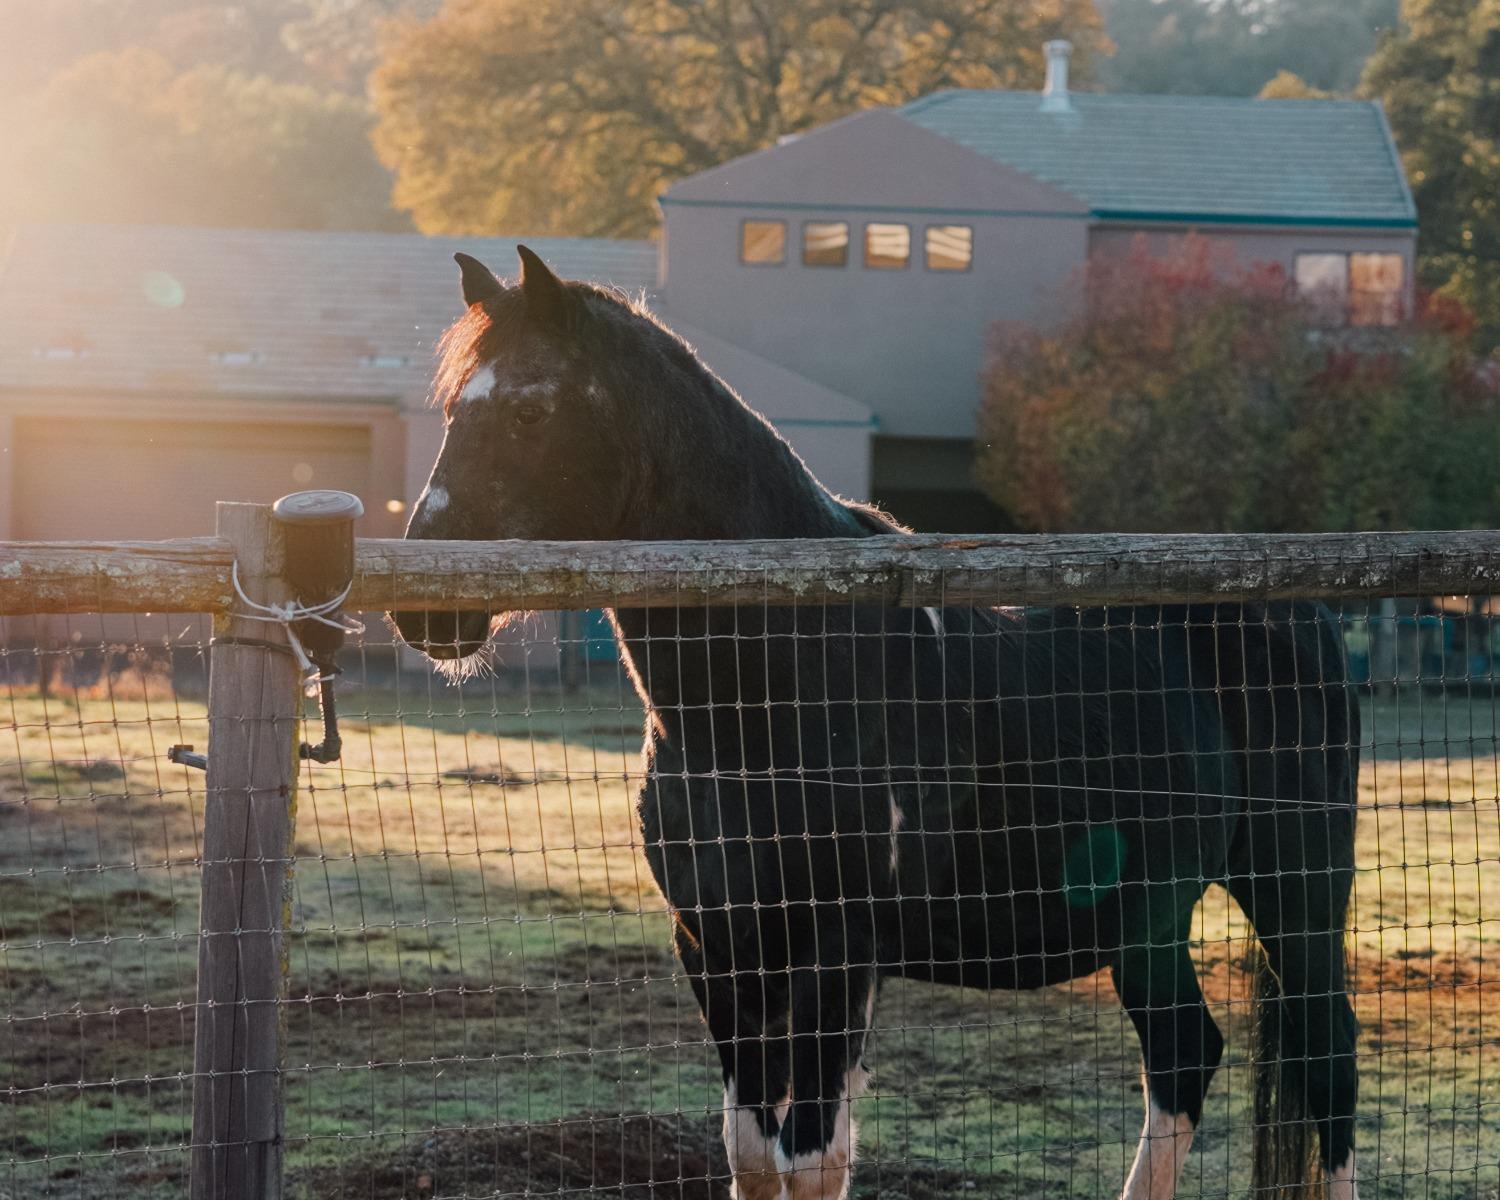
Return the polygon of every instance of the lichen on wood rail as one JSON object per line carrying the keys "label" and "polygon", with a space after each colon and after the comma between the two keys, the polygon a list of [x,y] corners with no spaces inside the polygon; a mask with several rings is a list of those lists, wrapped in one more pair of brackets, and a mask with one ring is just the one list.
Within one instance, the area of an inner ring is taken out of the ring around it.
{"label": "lichen on wood rail", "polygon": [[[897,606],[1037,603],[1076,605],[1207,602],[1215,600],[1500,593],[1500,531],[1286,535],[896,535],[851,539],[714,542],[490,542],[359,539],[349,609],[540,609],[750,604],[875,604]],[[211,537],[152,542],[0,542],[0,615],[73,612],[225,612],[231,603],[228,544]]]}
{"label": "lichen on wood rail", "polygon": [[0,542],[0,615],[84,612],[121,613],[169,612],[186,613],[227,611],[232,593],[230,574],[232,554],[227,542],[213,536],[155,541],[103,542]]}
{"label": "lichen on wood rail", "polygon": [[352,604],[364,609],[532,609],[751,604],[866,603],[896,606],[1036,603],[1078,605],[1205,602],[1238,598],[1357,597],[1485,592],[1500,589],[1500,532],[1289,535],[899,535],[846,539],[727,542],[495,542],[364,540],[358,544]]}

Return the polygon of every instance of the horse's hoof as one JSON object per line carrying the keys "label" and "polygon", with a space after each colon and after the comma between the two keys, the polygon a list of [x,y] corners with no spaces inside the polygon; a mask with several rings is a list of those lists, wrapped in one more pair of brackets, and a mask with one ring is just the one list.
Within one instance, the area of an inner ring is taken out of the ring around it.
{"label": "horse's hoof", "polygon": [[776,1173],[758,1172],[751,1173],[747,1172],[735,1176],[730,1189],[730,1200],[787,1200],[788,1195],[783,1178]]}
{"label": "horse's hoof", "polygon": [[786,1175],[790,1182],[790,1200],[843,1200],[848,1192],[850,1172],[847,1163],[840,1163],[830,1156],[825,1156],[804,1166],[794,1166]]}

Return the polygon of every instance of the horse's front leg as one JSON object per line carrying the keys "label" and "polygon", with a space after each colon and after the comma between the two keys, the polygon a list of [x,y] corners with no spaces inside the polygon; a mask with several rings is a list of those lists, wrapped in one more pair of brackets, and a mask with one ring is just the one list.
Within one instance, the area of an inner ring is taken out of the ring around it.
{"label": "horse's front leg", "polygon": [[[700,916],[696,933],[680,923],[675,936],[676,948],[720,1055],[724,1084],[723,1136],[732,1177],[732,1200],[778,1200],[785,1195],[776,1157],[777,1138],[787,1111],[790,1069],[787,1035],[788,989],[786,971],[763,971],[755,964],[705,957]],[[719,936],[707,944],[719,952],[734,946],[727,930],[712,929]],[[728,924],[706,914],[708,925]]]}
{"label": "horse's front leg", "polygon": [[865,936],[852,941],[833,921],[822,921],[815,940],[822,962],[805,962],[793,970],[791,984],[791,1106],[779,1138],[776,1161],[789,1183],[789,1200],[842,1200],[847,1194],[857,1148],[857,1131],[849,1103],[863,1092],[866,1075],[861,1061],[876,999],[877,977],[873,962],[873,939]]}
{"label": "horse's front leg", "polygon": [[1115,988],[1141,1039],[1144,1063],[1143,1079],[1147,1114],[1136,1156],[1125,1184],[1122,1200],[1172,1200],[1200,1118],[1207,1087],[1222,1057],[1223,1039],[1206,1006],[1185,940],[1160,947],[1136,946],[1123,950],[1113,969]]}
{"label": "horse's front leg", "polygon": [[720,993],[720,1004],[732,993],[734,1034],[728,1047],[720,1043],[725,1082],[724,1141],[732,1175],[731,1200],[778,1200],[786,1194],[776,1154],[778,1136],[789,1109],[790,1051],[787,1036],[788,991],[785,973],[751,971],[711,986]]}

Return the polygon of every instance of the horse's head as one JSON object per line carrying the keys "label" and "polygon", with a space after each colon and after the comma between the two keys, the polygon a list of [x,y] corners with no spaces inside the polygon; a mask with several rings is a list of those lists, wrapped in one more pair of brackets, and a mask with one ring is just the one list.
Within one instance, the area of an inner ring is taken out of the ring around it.
{"label": "horse's head", "polygon": [[[817,482],[777,432],[708,370],[683,340],[615,292],[586,283],[559,280],[532,251],[520,246],[520,284],[507,287],[476,259],[457,254],[468,311],[444,336],[435,392],[445,414],[445,438],[427,485],[413,509],[405,536],[424,539],[683,539],[824,536],[861,531],[862,525]],[[437,660],[464,660],[486,646],[490,620],[482,613],[407,612],[392,615],[402,639]]]}
{"label": "horse's head", "polygon": [[[508,287],[472,256],[457,254],[467,312],[444,336],[435,390],[445,415],[444,440],[429,479],[409,518],[407,539],[541,539],[586,540],[641,536],[631,523],[632,499],[650,470],[650,451],[664,421],[662,393],[680,389],[693,368],[712,379],[682,342],[620,296],[591,284],[561,281],[531,250],[520,246],[520,284]],[[402,639],[436,660],[463,659],[484,647],[489,635],[489,618],[481,612],[393,613]]]}

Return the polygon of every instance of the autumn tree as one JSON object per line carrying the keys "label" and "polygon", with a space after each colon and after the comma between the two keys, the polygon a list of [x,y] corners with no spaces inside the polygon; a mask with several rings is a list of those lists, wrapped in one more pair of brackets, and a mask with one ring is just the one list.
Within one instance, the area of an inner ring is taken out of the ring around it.
{"label": "autumn tree", "polygon": [[1405,329],[1331,332],[1319,326],[1316,312],[1292,293],[1278,268],[1242,266],[1200,238],[1169,257],[1153,257],[1144,250],[1090,264],[1073,317],[1056,328],[999,330],[982,391],[977,474],[987,493],[1025,527],[1049,531],[1292,531],[1463,527],[1500,521],[1500,396],[1468,346],[1472,326],[1453,302],[1425,304],[1421,319]]}
{"label": "autumn tree", "polygon": [[441,6],[441,0],[298,0],[302,11],[283,25],[280,32],[284,45],[298,56],[317,77],[331,85],[352,94],[363,95],[368,74],[377,61],[381,27],[394,18],[405,17],[421,20],[434,16]]}
{"label": "autumn tree", "polygon": [[1465,303],[1479,319],[1482,344],[1500,348],[1500,4],[1493,0],[1404,0],[1402,34],[1387,40],[1368,65],[1361,88],[1383,102],[1406,168],[1420,220],[1420,271],[1424,284]]}
{"label": "autumn tree", "polygon": [[898,104],[941,87],[1035,87],[1041,82],[1043,41],[1065,35],[1077,45],[1076,68],[1085,78],[1101,41],[1093,0],[713,0],[448,0],[434,20],[400,22],[386,35],[382,64],[372,76],[377,148],[396,175],[396,200],[424,231],[640,236],[655,227],[655,197],[673,181],[868,105]]}
{"label": "autumn tree", "polygon": [[1262,99],[1334,99],[1333,93],[1314,87],[1293,72],[1283,69],[1265,83],[1259,92],[1257,98]]}
{"label": "autumn tree", "polygon": [[387,204],[389,181],[367,141],[371,117],[359,100],[221,67],[202,66],[182,71],[158,51],[135,48],[89,56],[53,76],[45,86],[13,103],[11,135],[0,143],[0,177],[16,184],[0,191],[0,223],[29,219],[312,228],[399,228],[404,222]]}
{"label": "autumn tree", "polygon": [[304,65],[284,44],[282,33],[285,23],[305,15],[311,0],[241,0],[237,3],[196,0],[48,0],[39,4],[16,3],[5,5],[0,24],[0,101],[37,90],[84,59],[100,54],[141,48],[162,56],[178,71],[211,66],[292,83],[311,83]]}

